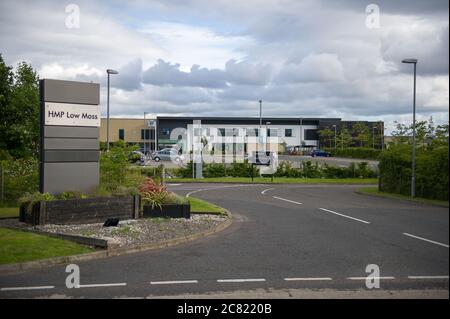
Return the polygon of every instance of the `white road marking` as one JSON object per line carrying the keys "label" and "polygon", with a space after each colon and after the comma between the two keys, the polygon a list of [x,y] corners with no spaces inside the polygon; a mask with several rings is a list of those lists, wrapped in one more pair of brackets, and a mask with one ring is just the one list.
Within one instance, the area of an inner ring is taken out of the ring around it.
{"label": "white road marking", "polygon": [[34,287],[10,287],[0,288],[0,291],[11,291],[28,290],[34,290],[49,289],[53,289],[56,287],[54,286],[36,286]]}
{"label": "white road marking", "polygon": [[288,199],[280,198],[282,197],[273,196],[273,198],[288,202],[300,205],[304,204],[303,203],[294,201]]}
{"label": "white road marking", "polygon": [[375,280],[391,280],[395,279],[395,277],[389,276],[383,276],[379,277],[347,277],[348,280],[364,280],[368,279]]}
{"label": "white road marking", "polygon": [[449,276],[408,276],[408,279],[449,279]]}
{"label": "white road marking", "polygon": [[320,210],[328,212],[336,215],[350,219],[361,222],[361,223],[370,224],[370,222],[360,219],[346,215],[338,213],[334,211],[323,208],[319,208]]}
{"label": "white road marking", "polygon": [[273,190],[276,188],[269,188],[264,190],[260,193],[264,195],[267,191]]}
{"label": "white road marking", "polygon": [[190,195],[191,195],[198,192],[208,190],[206,189],[201,189],[193,191],[192,191],[186,194],[186,197],[190,197]]}
{"label": "white road marking", "polygon": [[170,186],[179,186],[183,184],[169,184],[171,183],[165,185]]}
{"label": "white road marking", "polygon": [[221,189],[228,188],[242,187],[246,187],[263,186],[260,184],[240,184],[234,185],[234,184],[232,185],[220,186],[208,188],[200,189],[192,191],[186,194],[186,197],[191,197],[189,196],[195,193],[204,191]]}
{"label": "white road marking", "polygon": [[104,287],[112,287],[121,286],[125,286],[128,284],[126,283],[110,283],[106,284],[92,284],[80,285],[77,287],[75,288],[87,288]]}
{"label": "white road marking", "polygon": [[199,282],[196,280],[185,280],[183,281],[153,281],[149,283],[152,285],[162,285],[179,284],[196,284]]}
{"label": "white road marking", "polygon": [[438,245],[448,248],[449,248],[449,245],[447,244],[445,244],[431,240],[421,237],[417,236],[416,236],[408,233],[404,233],[402,234],[416,239],[417,239],[428,242]]}
{"label": "white road marking", "polygon": [[285,281],[329,281],[333,279],[329,277],[316,277],[314,278],[284,278]]}
{"label": "white road marking", "polygon": [[265,279],[259,278],[261,279],[221,279],[217,280],[217,282],[222,283],[235,283],[252,282],[264,282],[267,280]]}

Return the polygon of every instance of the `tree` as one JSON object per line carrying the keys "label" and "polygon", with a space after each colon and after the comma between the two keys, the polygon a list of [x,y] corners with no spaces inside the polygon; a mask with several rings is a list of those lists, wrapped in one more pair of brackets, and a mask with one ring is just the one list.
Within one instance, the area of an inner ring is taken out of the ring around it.
{"label": "tree", "polygon": [[39,85],[38,76],[31,66],[24,62],[19,64],[15,72],[4,63],[3,59],[0,54],[0,103],[1,107],[0,114],[0,148],[9,152],[14,158],[31,157],[37,157],[39,150]]}
{"label": "tree", "polygon": [[342,149],[347,148],[351,146],[353,140],[351,135],[350,132],[347,127],[346,128],[345,126],[341,128],[337,141],[337,147]]}
{"label": "tree", "polygon": [[355,138],[355,139],[360,145],[358,146],[363,147],[369,143],[370,143],[371,139],[371,134],[370,130],[367,125],[361,122],[359,122],[353,125],[353,131]]}
{"label": "tree", "polygon": [[329,128],[324,128],[326,129],[319,130],[318,133],[321,139],[322,141],[323,139],[324,144],[329,143],[329,146],[331,149],[332,145],[332,137],[334,136],[334,132]]}

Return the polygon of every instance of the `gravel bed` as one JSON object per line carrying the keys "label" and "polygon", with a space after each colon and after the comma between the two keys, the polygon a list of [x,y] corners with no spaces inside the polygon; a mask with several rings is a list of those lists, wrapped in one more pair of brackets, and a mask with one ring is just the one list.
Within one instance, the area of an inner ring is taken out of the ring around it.
{"label": "gravel bed", "polygon": [[136,220],[130,220],[120,221],[119,227],[103,227],[103,223],[66,225],[40,225],[34,227],[16,220],[0,220],[0,226],[12,226],[27,229],[35,229],[41,231],[52,233],[66,234],[103,239],[108,241],[108,247],[124,247],[139,244],[156,243],[205,231],[214,228],[228,219],[227,215],[199,214],[191,214],[191,219],[177,218],[144,218]]}

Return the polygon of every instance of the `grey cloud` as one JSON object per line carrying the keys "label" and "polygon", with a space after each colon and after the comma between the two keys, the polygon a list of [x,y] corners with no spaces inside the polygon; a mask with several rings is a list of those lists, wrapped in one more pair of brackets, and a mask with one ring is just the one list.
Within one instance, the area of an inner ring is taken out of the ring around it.
{"label": "grey cloud", "polygon": [[337,55],[326,53],[319,54],[311,54],[307,56],[298,64],[289,64],[285,65],[277,77],[276,81],[281,83],[300,82],[318,82],[339,81],[344,80],[344,69]]}
{"label": "grey cloud", "polygon": [[198,65],[192,65],[190,72],[184,72],[180,70],[180,64],[172,64],[163,60],[159,59],[156,65],[151,67],[143,73],[143,83],[161,86],[170,85],[184,87],[191,87],[222,88],[226,86],[226,79],[224,71],[214,69],[210,70],[205,68],[202,68]]}
{"label": "grey cloud", "polygon": [[448,74],[449,70],[449,25],[444,27],[428,26],[420,27],[415,30],[407,32],[401,29],[396,29],[392,31],[385,37],[381,41],[381,54],[384,59],[396,63],[399,69],[404,72],[411,72],[410,68],[401,64],[401,60],[405,58],[417,58],[419,61],[419,70],[420,74]]}
{"label": "grey cloud", "polygon": [[227,62],[225,68],[228,82],[247,85],[265,85],[270,79],[272,69],[269,64],[252,64],[246,61],[238,62],[232,59]]}
{"label": "grey cloud", "polygon": [[141,80],[142,68],[142,59],[136,59],[123,66],[119,70],[119,76],[113,76],[112,86],[118,88],[129,91],[130,90],[136,90],[140,89],[142,85],[141,83],[142,79]]}

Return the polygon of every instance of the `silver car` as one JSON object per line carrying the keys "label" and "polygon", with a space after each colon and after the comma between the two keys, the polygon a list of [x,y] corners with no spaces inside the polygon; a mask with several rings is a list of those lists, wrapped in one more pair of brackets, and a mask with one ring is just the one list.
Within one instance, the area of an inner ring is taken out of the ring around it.
{"label": "silver car", "polygon": [[151,158],[156,162],[163,161],[174,161],[178,163],[180,163],[184,161],[184,156],[180,154],[179,154],[178,150],[171,148],[166,148],[151,154]]}

